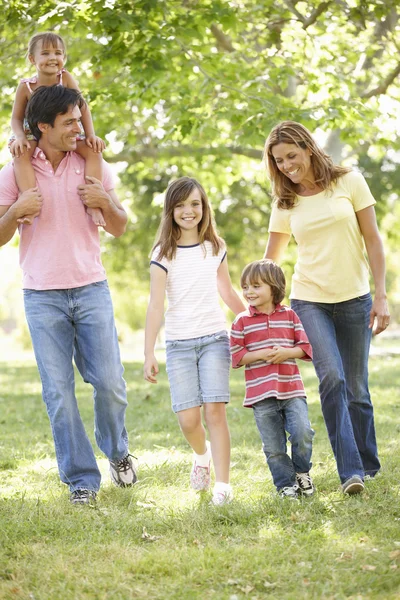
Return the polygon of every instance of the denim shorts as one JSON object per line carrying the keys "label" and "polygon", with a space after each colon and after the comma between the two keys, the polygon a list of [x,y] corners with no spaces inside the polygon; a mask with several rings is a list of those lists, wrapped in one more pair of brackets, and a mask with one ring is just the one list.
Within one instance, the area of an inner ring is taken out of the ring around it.
{"label": "denim shorts", "polygon": [[184,410],[195,407],[199,407],[206,403],[229,402],[229,383],[230,361],[229,339],[226,331],[220,331],[214,334],[186,340],[166,340],[166,366],[171,392],[172,408],[175,413]]}

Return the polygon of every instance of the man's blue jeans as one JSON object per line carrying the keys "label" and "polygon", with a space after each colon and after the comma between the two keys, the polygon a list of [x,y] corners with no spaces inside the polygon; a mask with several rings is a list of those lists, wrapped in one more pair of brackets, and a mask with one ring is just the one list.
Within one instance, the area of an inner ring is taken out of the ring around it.
{"label": "man's blue jeans", "polygon": [[292,300],[291,305],[301,320],[313,349],[313,361],[318,378],[322,410],[337,465],[338,472],[342,483],[352,476],[357,475],[362,478],[366,475],[374,476],[380,468],[376,441],[373,410],[368,387],[368,360],[371,336],[371,331],[368,327],[372,302],[370,293],[360,297],[338,303],[319,303],[297,300]]}
{"label": "man's blue jeans", "polygon": [[94,392],[95,435],[98,446],[110,460],[119,460],[128,454],[128,439],[125,427],[125,413],[127,405],[126,390],[114,320],[112,303],[107,283],[103,281],[77,288],[62,290],[24,290],[25,310],[42,384],[42,392],[52,429],[59,472],[61,480],[69,486],[71,491],[78,489],[98,490],[101,478],[93,450],[86,433],[79,413],[75,393],[73,358],[85,382],[92,384]]}
{"label": "man's blue jeans", "polygon": [[[296,473],[304,473],[309,471],[311,467],[312,441],[314,433],[309,422],[307,404],[305,398],[296,398],[285,400],[278,400],[274,398],[268,398],[253,405],[253,411],[263,445],[263,449],[276,487],[278,491],[285,487],[292,486],[296,483]],[[287,445],[286,430],[289,434],[289,440],[291,444],[291,459],[287,453]]]}

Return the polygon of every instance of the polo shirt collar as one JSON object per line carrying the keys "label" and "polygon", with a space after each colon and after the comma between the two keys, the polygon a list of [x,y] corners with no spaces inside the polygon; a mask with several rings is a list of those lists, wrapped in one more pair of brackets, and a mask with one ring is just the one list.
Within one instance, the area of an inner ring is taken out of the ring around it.
{"label": "polo shirt collar", "polygon": [[257,316],[261,315],[266,316],[271,316],[277,312],[282,312],[283,308],[281,304],[279,302],[275,307],[274,311],[268,315],[265,313],[258,311],[256,307],[249,305],[249,310],[250,316]]}

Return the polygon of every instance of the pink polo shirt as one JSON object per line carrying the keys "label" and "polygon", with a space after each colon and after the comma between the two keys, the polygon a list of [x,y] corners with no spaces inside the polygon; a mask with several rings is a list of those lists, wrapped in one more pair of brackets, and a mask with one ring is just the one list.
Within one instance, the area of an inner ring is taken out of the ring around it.
{"label": "pink polo shirt", "polygon": [[[43,204],[41,212],[31,225],[23,225],[19,226],[20,236],[20,265],[23,271],[23,288],[41,290],[74,288],[105,280],[106,274],[100,258],[100,245],[98,229],[88,214],[77,192],[77,186],[84,183],[85,160],[73,152],[67,152],[54,174],[51,163],[37,146],[32,159],[32,163],[43,199]],[[9,163],[0,172],[0,205],[10,206],[17,200],[19,192],[15,179],[13,164]],[[109,165],[103,161],[103,185],[106,191],[114,188]]]}

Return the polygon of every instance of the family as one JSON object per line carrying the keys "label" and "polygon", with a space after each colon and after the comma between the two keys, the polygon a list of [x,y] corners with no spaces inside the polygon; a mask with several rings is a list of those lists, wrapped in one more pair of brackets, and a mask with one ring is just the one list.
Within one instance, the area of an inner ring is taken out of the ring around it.
{"label": "family", "polygon": [[[274,196],[265,257],[244,267],[240,281],[246,307],[230,281],[226,245],[217,232],[211,207],[203,186],[193,177],[180,177],[167,187],[160,227],[151,253],[149,305],[146,318],[144,378],[156,384],[159,368],[154,351],[157,335],[165,318],[166,364],[172,403],[182,432],[194,452],[189,485],[197,491],[211,488],[211,461],[216,472],[211,503],[218,506],[229,503],[234,496],[230,481],[230,437],[226,414],[230,369],[244,366],[245,392],[244,406],[252,409],[272,478],[280,497],[295,500],[316,491],[310,474],[313,432],[308,416],[306,394],[296,359],[312,360],[318,377],[321,406],[344,494],[362,493],[365,479],[376,476],[380,468],[375,433],[373,408],[368,387],[368,356],[372,332],[379,335],[390,323],[385,288],[385,258],[374,210],[375,201],[361,173],[334,164],[303,124],[285,120],[274,127],[266,140],[264,157]],[[99,226],[117,238],[125,232],[127,216],[115,192],[110,169],[101,155],[105,143],[95,135],[90,112],[72,76],[64,68],[67,53],[63,39],[54,33],[37,34],[29,41],[28,56],[37,76],[20,81],[14,104],[10,149],[15,159],[0,171],[0,247],[10,241],[19,227],[25,311],[42,385],[42,393],[51,425],[60,477],[69,487],[73,505],[94,504],[102,477],[79,413],[75,392],[73,359],[84,381],[94,386],[95,441],[109,461],[111,479],[118,487],[132,486],[137,480],[136,464],[130,453],[125,421],[127,398],[110,294],[100,256]],[[279,264],[292,234],[297,244],[298,256],[291,284],[290,308],[281,303],[286,295],[286,278]],[[220,298],[236,316],[228,335]],[[369,271],[374,280],[374,300],[369,290]],[[287,433],[292,455],[287,454]],[[165,295],[169,304],[164,316]]]}

